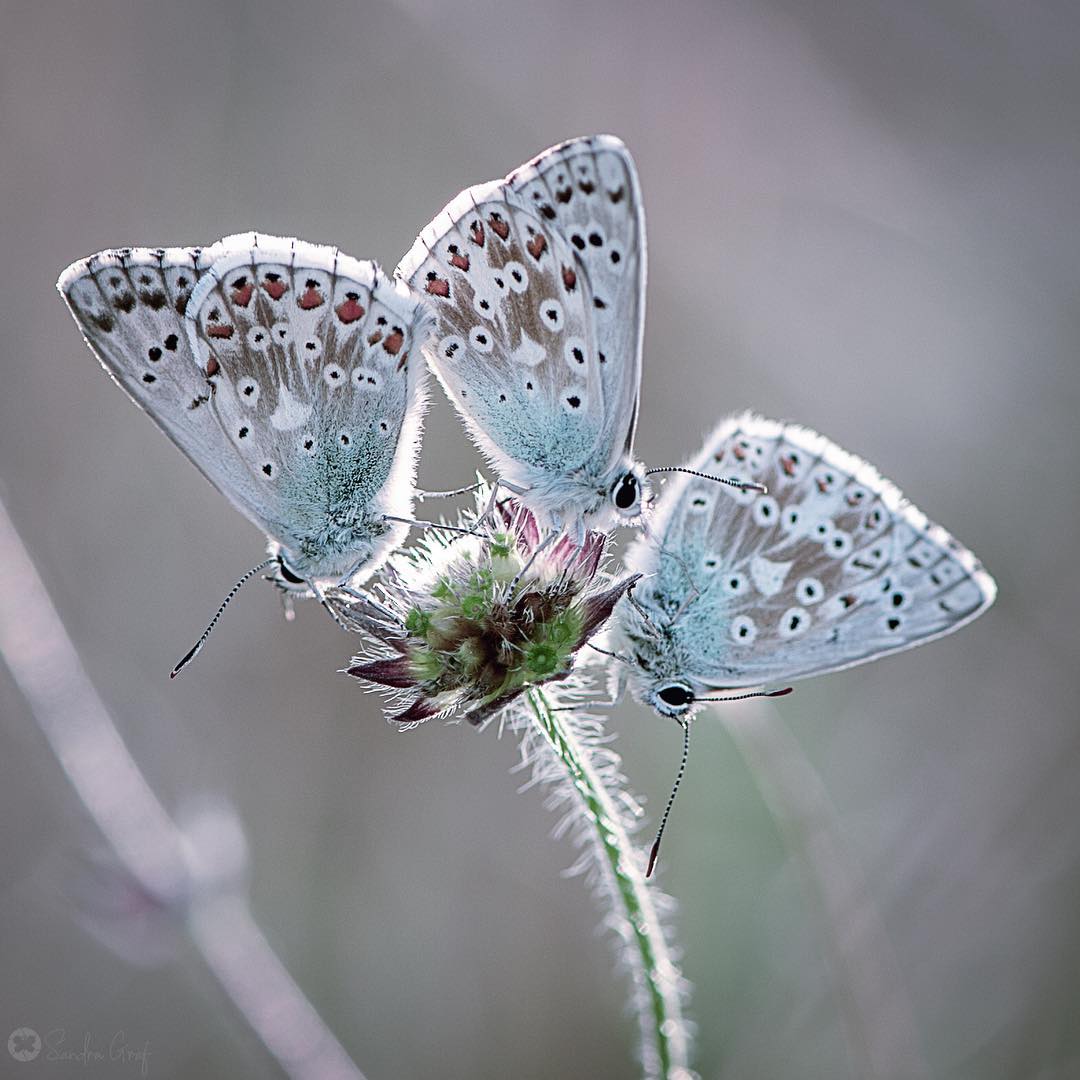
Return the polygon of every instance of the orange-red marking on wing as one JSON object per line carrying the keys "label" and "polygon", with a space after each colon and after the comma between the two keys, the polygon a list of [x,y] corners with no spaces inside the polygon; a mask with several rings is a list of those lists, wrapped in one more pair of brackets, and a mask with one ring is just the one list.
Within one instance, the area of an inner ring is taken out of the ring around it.
{"label": "orange-red marking on wing", "polygon": [[365,313],[365,309],[358,302],[358,294],[352,293],[348,293],[344,301],[338,305],[335,311],[340,321],[345,324],[349,324],[362,318]]}

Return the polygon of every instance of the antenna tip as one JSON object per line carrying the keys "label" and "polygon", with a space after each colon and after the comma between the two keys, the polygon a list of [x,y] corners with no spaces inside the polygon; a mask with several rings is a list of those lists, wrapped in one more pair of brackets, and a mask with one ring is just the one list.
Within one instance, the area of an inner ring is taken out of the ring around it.
{"label": "antenna tip", "polygon": [[793,687],[788,687],[786,688],[767,692],[764,696],[771,698],[786,696],[793,692]]}
{"label": "antenna tip", "polygon": [[658,855],[659,849],[659,838],[657,838],[651,849],[645,876],[646,879],[650,878],[653,872]]}
{"label": "antenna tip", "polygon": [[201,639],[175,666],[170,675],[170,679],[174,679],[187,664],[192,660],[202,647],[203,642]]}

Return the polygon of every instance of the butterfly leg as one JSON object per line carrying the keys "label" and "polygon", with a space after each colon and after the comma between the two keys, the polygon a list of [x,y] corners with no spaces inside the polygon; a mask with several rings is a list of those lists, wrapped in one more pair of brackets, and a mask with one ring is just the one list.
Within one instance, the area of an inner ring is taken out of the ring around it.
{"label": "butterfly leg", "polygon": [[[524,494],[525,490],[502,480],[496,480],[491,485],[491,491],[482,511],[478,515],[472,526],[466,529],[413,521],[408,522],[413,526],[443,528],[465,535],[477,535],[485,521],[492,516],[498,503],[500,489],[504,489],[514,495]],[[481,481],[476,484],[452,491],[418,493],[419,502],[431,497],[449,497],[476,490],[485,485],[488,481]],[[387,520],[403,521],[404,519],[387,518]]]}
{"label": "butterfly leg", "polygon": [[618,698],[611,700],[579,703],[579,704],[565,706],[553,707],[550,711],[554,712],[565,711],[590,712],[594,710],[608,710],[617,707],[622,701]]}
{"label": "butterfly leg", "polygon": [[426,530],[440,530],[465,535],[475,535],[475,529],[468,529],[439,523],[423,521],[391,515],[383,515],[381,520],[405,524],[411,527]]}
{"label": "butterfly leg", "polygon": [[[519,494],[521,490],[503,481],[495,481],[485,507],[471,527],[467,528],[389,515],[383,515],[383,520],[406,524],[413,528],[441,530],[467,536],[473,536],[478,534],[483,523],[493,512],[495,508],[500,487],[505,488],[515,494]],[[448,495],[453,495],[461,492],[440,492],[427,494]],[[477,484],[470,488],[459,489],[462,492],[481,486]]]}
{"label": "butterfly leg", "polygon": [[647,612],[636,599],[633,595],[634,588],[636,583],[630,585],[625,594],[625,599],[631,606],[649,631],[653,634],[654,638],[659,639],[662,637],[661,632]]}
{"label": "butterfly leg", "polygon": [[543,537],[534,549],[525,563],[511,581],[508,592],[508,596],[512,596],[518,585],[531,568],[538,556],[556,540],[561,533],[561,525],[556,525]]}
{"label": "butterfly leg", "polygon": [[605,649],[590,642],[587,642],[588,647],[594,651],[617,660],[632,667],[636,667],[633,661],[621,654],[610,650]]}
{"label": "butterfly leg", "polygon": [[688,593],[671,619],[672,624],[678,621],[688,607],[702,595],[702,591],[698,586],[690,572],[685,561],[679,554],[662,546],[658,549],[662,555],[672,559],[682,571],[689,587]]}
{"label": "butterfly leg", "polygon": [[[326,586],[313,581],[307,583],[317,599],[337,625],[348,632],[361,632],[370,628],[369,624],[378,623],[393,631],[404,632],[404,626],[397,615],[369,593],[347,585],[353,576],[363,565],[362,561],[351,569],[333,586]],[[353,605],[350,601],[355,601],[357,607],[363,605],[363,617],[356,616],[350,609]],[[342,595],[348,599],[343,601]]]}
{"label": "butterfly leg", "polygon": [[430,498],[447,498],[454,497],[476,491],[487,484],[487,480],[481,480],[471,485],[457,489],[442,491],[424,491],[418,490],[415,496],[418,502],[422,502]]}
{"label": "butterfly leg", "polygon": [[348,574],[335,587],[336,591],[364,605],[375,613],[377,617],[396,629],[404,629],[403,625],[398,615],[379,601],[371,594],[362,589],[358,589],[346,584],[352,575]]}
{"label": "butterfly leg", "polygon": [[483,510],[479,515],[469,531],[470,535],[475,535],[482,523],[494,514],[495,509],[498,504],[498,496],[500,488],[504,489],[513,495],[519,496],[525,493],[526,489],[520,488],[503,480],[496,480],[492,485],[490,494]]}
{"label": "butterfly leg", "polygon": [[334,621],[340,628],[348,632],[358,632],[357,626],[351,625],[340,615],[333,600],[329,597],[325,588],[315,583],[310,584],[318,600]]}
{"label": "butterfly leg", "polygon": [[470,528],[466,532],[467,535],[475,535],[479,533],[481,527],[486,520],[493,515],[494,510],[497,503],[498,492],[501,485],[499,481],[495,481],[492,485],[488,498],[482,511],[480,512]]}

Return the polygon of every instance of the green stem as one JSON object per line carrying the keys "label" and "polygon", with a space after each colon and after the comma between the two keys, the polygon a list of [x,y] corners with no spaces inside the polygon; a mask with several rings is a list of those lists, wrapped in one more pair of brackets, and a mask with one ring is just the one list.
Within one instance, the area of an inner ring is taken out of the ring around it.
{"label": "green stem", "polygon": [[682,1009],[681,976],[673,961],[653,896],[642,870],[643,859],[633,843],[609,789],[593,761],[592,752],[575,729],[572,713],[553,710],[543,691],[534,688],[528,695],[529,712],[537,730],[564,770],[582,805],[582,820],[599,855],[599,867],[610,886],[609,893],[619,904],[620,935],[627,945],[627,956],[639,994],[638,1011],[646,1076],[673,1079],[692,1076],[688,1068],[690,1041]]}

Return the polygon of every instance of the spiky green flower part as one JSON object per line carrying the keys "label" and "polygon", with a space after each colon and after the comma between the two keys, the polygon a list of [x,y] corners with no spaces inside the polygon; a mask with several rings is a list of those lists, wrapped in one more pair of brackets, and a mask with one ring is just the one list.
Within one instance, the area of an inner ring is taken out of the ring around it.
{"label": "spiky green flower part", "polygon": [[411,690],[415,695],[408,708],[390,717],[402,723],[416,723],[438,713],[456,713],[478,724],[530,687],[566,677],[572,669],[575,654],[601,625],[634,578],[597,588],[598,571],[606,537],[589,532],[580,548],[567,538],[543,548],[530,513],[517,506],[503,513],[504,528],[489,536],[429,545],[395,568],[395,587],[386,597],[401,615],[402,628],[390,634],[384,626],[369,625],[370,632],[392,648],[397,655],[355,659],[349,674],[400,691]]}

